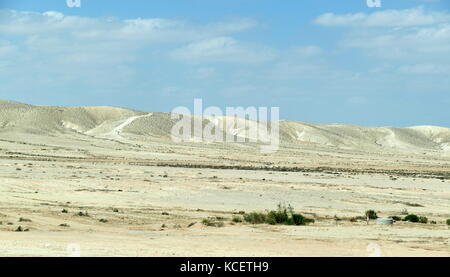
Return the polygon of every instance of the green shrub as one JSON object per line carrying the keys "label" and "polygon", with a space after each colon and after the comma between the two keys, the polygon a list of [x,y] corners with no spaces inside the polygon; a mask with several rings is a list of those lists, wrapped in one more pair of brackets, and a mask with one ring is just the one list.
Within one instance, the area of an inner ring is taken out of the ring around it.
{"label": "green shrub", "polygon": [[221,221],[218,221],[216,217],[215,219],[214,217],[212,218],[206,218],[202,220],[202,224],[206,225],[204,226],[219,227],[223,227],[224,225],[225,224]]}
{"label": "green shrub", "polygon": [[389,218],[391,218],[395,221],[400,221],[403,219],[401,217],[397,216],[392,216]]}
{"label": "green shrub", "polygon": [[450,225],[450,219],[447,219],[446,222],[447,225]]}
{"label": "green shrub", "polygon": [[428,223],[428,218],[424,216],[419,216],[419,221],[417,222],[425,224]]}
{"label": "green shrub", "polygon": [[267,217],[266,216],[264,213],[252,212],[253,213],[245,214],[244,216],[244,220],[252,224],[260,224],[265,222]]}
{"label": "green shrub", "polygon": [[269,220],[273,220],[275,223],[279,224],[283,224],[287,222],[289,218],[287,211],[283,211],[277,210],[279,211],[270,211],[267,216],[268,221]]}
{"label": "green shrub", "polygon": [[368,217],[370,219],[376,219],[378,218],[377,213],[373,210],[367,210],[365,213],[366,218]]}
{"label": "green shrub", "polygon": [[232,222],[238,223],[242,222],[242,217],[238,216],[233,216],[232,218]]}
{"label": "green shrub", "polygon": [[294,213],[292,214],[292,218],[294,225],[305,225],[306,223],[306,219],[302,214],[298,214]]}
{"label": "green shrub", "polygon": [[276,218],[271,217],[267,217],[265,221],[265,223],[272,225],[276,225],[277,223],[275,219]]}
{"label": "green shrub", "polygon": [[254,212],[244,215],[244,221],[254,224],[260,224],[264,223],[272,225],[280,224],[291,225],[304,225],[315,222],[313,219],[309,219],[302,215],[303,214],[294,213],[293,209],[290,205],[286,206],[279,203],[277,210],[273,210],[268,212],[267,214]]}
{"label": "green shrub", "polygon": [[419,217],[417,215],[413,214],[408,214],[410,215],[405,216],[403,220],[405,221],[414,222],[419,222]]}
{"label": "green shrub", "polygon": [[209,226],[211,222],[211,219],[207,218],[205,218],[202,220],[202,224]]}

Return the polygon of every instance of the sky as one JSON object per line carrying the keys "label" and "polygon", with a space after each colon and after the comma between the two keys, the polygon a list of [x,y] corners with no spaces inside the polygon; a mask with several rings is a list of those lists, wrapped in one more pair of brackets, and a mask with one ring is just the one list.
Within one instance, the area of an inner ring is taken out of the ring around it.
{"label": "sky", "polygon": [[280,1],[258,0],[174,0],[158,1],[80,0],[80,7],[69,7],[65,0],[0,0],[0,98],[38,105],[84,106],[103,105],[118,106],[137,110],[169,112],[177,106],[186,106],[192,110],[194,98],[203,98],[203,106],[217,106],[223,108],[230,106],[280,107],[280,119],[325,123],[340,123],[373,126],[395,126],[434,125],[450,127],[450,0],[380,0],[381,7],[369,7],[366,0],[290,0]]}

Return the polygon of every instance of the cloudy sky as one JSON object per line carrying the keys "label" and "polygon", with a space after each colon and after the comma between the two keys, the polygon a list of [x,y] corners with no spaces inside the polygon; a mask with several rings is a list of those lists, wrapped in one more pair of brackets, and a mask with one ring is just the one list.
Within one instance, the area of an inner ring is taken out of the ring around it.
{"label": "cloudy sky", "polygon": [[0,98],[41,105],[112,105],[148,111],[169,111],[180,105],[192,107],[194,98],[203,98],[204,106],[279,106],[281,118],[322,123],[349,123],[373,126],[450,125],[450,0],[381,0],[381,7],[368,7],[366,0],[331,1],[327,0],[279,1],[257,0],[194,0],[146,1],[81,0],[81,7],[68,7],[65,0],[0,0]]}

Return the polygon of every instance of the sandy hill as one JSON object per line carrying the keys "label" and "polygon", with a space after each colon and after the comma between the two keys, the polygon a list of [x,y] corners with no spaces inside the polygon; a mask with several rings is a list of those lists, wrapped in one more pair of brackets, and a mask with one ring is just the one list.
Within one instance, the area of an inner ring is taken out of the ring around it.
{"label": "sandy hill", "polygon": [[[171,130],[177,120],[171,119],[170,113],[150,113],[113,107],[78,107],[36,106],[8,101],[0,101],[0,133],[15,132],[22,134],[56,135],[63,133],[76,133],[85,135],[121,139],[142,136],[170,139]],[[404,128],[384,127],[366,127],[354,125],[334,124],[320,124],[292,121],[280,121],[280,139],[283,144],[295,144],[300,146],[304,144],[363,150],[368,149],[405,150],[425,151],[430,150],[435,151],[450,152],[450,128],[431,126],[420,126]],[[252,126],[261,126],[262,123],[241,118],[232,121],[228,118],[222,117],[216,119],[206,118],[202,121],[203,126],[210,125],[221,129],[229,135],[249,138],[248,129]],[[246,128],[238,128],[240,122]]]}

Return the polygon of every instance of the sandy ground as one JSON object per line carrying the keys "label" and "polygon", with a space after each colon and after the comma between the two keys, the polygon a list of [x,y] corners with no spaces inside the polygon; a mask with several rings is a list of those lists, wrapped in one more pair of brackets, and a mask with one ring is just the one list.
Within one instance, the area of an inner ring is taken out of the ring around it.
{"label": "sandy ground", "polygon": [[[260,154],[257,147],[249,144],[211,144],[187,143],[175,144],[166,139],[139,137],[121,132],[117,138],[102,138],[79,134],[65,134],[49,136],[3,132],[0,138],[0,256],[450,256],[450,231],[445,222],[450,216],[450,157],[429,153],[413,154],[409,153],[369,152],[321,147],[314,145],[284,145],[277,153],[269,155]],[[246,223],[232,223],[231,218],[240,212],[273,210],[279,202],[293,205],[295,210],[315,219],[315,223],[308,226],[253,225]],[[376,225],[373,221],[368,224],[364,221],[351,222],[350,218],[363,215],[367,209],[375,209],[381,217],[401,215],[406,211],[426,217],[437,224],[397,222],[391,226]],[[209,217],[223,217],[224,227],[205,227],[200,221]],[[19,225],[27,232],[15,232]],[[79,216],[78,212],[87,212],[88,216]]]}

